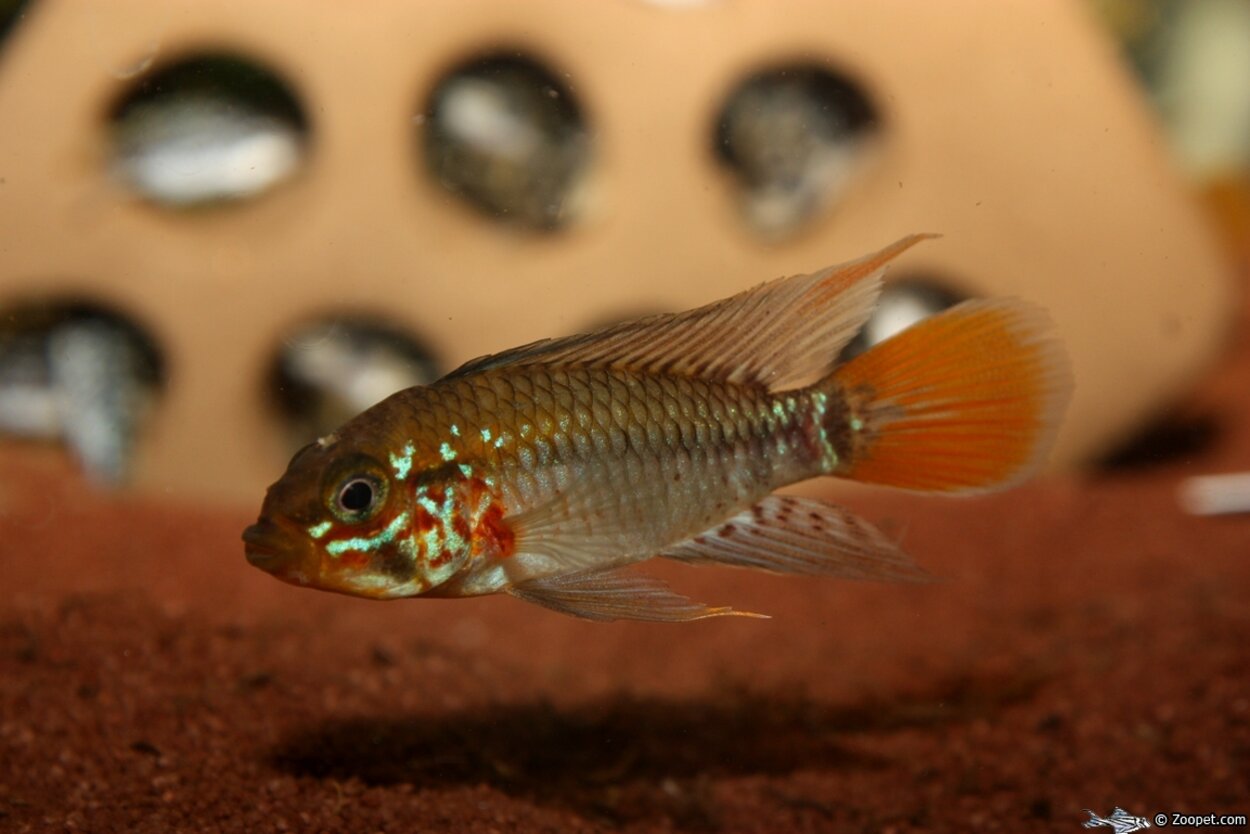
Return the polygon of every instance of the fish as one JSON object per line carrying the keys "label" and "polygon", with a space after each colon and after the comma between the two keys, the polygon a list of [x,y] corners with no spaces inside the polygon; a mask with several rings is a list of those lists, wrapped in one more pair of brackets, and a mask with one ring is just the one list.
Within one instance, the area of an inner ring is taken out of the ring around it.
{"label": "fish", "polygon": [[1084,828],[1108,827],[1112,829],[1115,834],[1129,834],[1153,827],[1149,819],[1132,815],[1117,806],[1108,817],[1101,817],[1091,810],[1083,809],[1091,818],[1083,823]]}
{"label": "fish", "polygon": [[885,581],[923,581],[929,577],[893,540],[843,507],[812,498],[774,493],[783,486],[823,476],[929,493],[974,494],[1010,486],[1033,474],[1048,455],[1073,387],[1068,360],[1049,315],[1031,302],[1009,298],[967,300],[920,322],[845,362],[838,357],[873,312],[888,263],[930,235],[908,236],[869,256],[820,271],[775,280],[687,312],[649,316],[576,336],[544,340],[472,360],[429,385],[402,389],[299,451],[265,495],[258,520],[242,534],[249,563],[291,584],[373,599],[470,597],[500,593],[583,619],[684,622],[713,617],[763,615],[693,600],[630,566],[655,558],[797,575]]}

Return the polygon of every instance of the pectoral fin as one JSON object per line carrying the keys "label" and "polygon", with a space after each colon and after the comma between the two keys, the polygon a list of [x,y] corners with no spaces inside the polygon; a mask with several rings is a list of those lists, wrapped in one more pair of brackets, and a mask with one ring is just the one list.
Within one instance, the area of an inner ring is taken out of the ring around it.
{"label": "pectoral fin", "polygon": [[633,620],[656,622],[684,622],[719,616],[738,616],[762,618],[766,615],[737,611],[727,607],[710,607],[673,592],[665,583],[650,577],[610,569],[606,570],[585,571],[530,580],[509,588],[508,593],[518,598],[565,614],[596,621]]}
{"label": "pectoral fin", "polygon": [[700,535],[665,550],[662,556],[690,563],[712,563],[763,570],[776,573],[818,575],[851,579],[921,581],[930,578],[900,548],[872,526],[843,508],[804,498],[773,495]]}

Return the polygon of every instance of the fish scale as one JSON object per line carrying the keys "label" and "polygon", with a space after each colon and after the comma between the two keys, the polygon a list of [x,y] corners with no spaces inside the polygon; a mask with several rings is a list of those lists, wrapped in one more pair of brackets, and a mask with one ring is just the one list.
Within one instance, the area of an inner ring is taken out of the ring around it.
{"label": "fish scale", "polygon": [[[618,542],[633,556],[652,555],[676,532],[692,533],[711,520],[716,509],[767,493],[778,485],[814,475],[818,459],[810,454],[782,457],[770,453],[780,433],[800,429],[800,400],[794,396],[774,397],[758,388],[660,376],[644,376],[611,369],[562,369],[554,372],[538,365],[508,377],[493,373],[409,392],[411,410],[436,440],[448,443],[463,462],[496,481],[506,510],[517,513],[555,498],[563,480],[543,477],[542,469],[569,470],[563,481],[574,480],[583,488],[569,502],[568,513],[586,511],[600,489],[612,489],[624,497],[615,507],[635,532]],[[501,423],[521,427],[514,442],[497,448],[480,440],[481,430]],[[492,393],[498,408],[487,421],[472,404],[484,400],[483,389]],[[451,435],[449,425],[459,426],[460,437]],[[782,403],[784,422],[773,406]],[[676,476],[687,485],[676,489]],[[526,425],[534,430],[524,439]]]}
{"label": "fish scale", "polygon": [[[492,374],[408,392],[407,410],[419,416],[429,446],[448,444],[459,460],[497,488],[503,511],[516,513],[563,498],[567,518],[610,516],[614,521],[595,525],[622,562],[652,556],[675,536],[692,535],[712,523],[728,508],[768,493],[780,484],[815,474],[813,456],[777,459],[768,452],[775,447],[777,431],[797,429],[799,401],[793,395],[776,399],[757,387],[709,383],[680,377],[644,376],[617,370],[591,369],[548,370],[539,365],[508,377]],[[511,442],[498,446],[480,441],[481,429],[500,424],[518,426]],[[497,409],[483,425],[475,403],[494,401]],[[781,404],[788,423],[780,423],[776,404]]]}

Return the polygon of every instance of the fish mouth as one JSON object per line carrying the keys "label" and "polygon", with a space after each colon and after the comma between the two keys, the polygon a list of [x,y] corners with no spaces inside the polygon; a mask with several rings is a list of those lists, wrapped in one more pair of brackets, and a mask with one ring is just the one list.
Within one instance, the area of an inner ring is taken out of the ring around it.
{"label": "fish mouth", "polygon": [[245,545],[245,554],[249,563],[262,570],[272,573],[277,572],[290,565],[292,558],[293,543],[289,534],[275,523],[263,518],[245,529],[241,537]]}

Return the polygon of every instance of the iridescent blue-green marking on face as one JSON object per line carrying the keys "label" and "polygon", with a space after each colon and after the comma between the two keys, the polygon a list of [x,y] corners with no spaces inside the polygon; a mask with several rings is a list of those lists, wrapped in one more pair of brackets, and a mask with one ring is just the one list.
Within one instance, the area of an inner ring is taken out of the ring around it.
{"label": "iridescent blue-green marking on face", "polygon": [[356,537],[328,542],[325,546],[326,553],[336,557],[348,551],[371,552],[392,543],[403,529],[407,526],[409,519],[409,512],[404,512],[399,515],[383,530],[370,537]]}
{"label": "iridescent blue-green marking on face", "polygon": [[416,490],[414,499],[418,507],[428,515],[428,521],[419,521],[414,537],[418,551],[424,556],[426,579],[431,585],[437,585],[447,580],[459,570],[463,557],[467,554],[471,544],[457,528],[458,498],[455,490],[439,488],[435,493],[440,500],[431,495],[431,488],[423,486]]}
{"label": "iridescent blue-green marking on face", "polygon": [[307,531],[310,536],[315,539],[319,539],[326,535],[333,527],[333,523],[329,519],[318,524],[308,527]]}
{"label": "iridescent blue-green marking on face", "polygon": [[424,509],[440,523],[436,526],[449,526],[455,511],[455,496],[452,490],[442,490],[442,499],[441,503],[435,501],[429,494],[429,488],[424,486],[417,489],[414,499],[418,505]]}
{"label": "iridescent blue-green marking on face", "polygon": [[415,449],[413,443],[407,442],[404,447],[401,454],[397,455],[393,453],[389,454],[390,464],[394,470],[396,479],[402,481],[407,477],[412,468]]}

